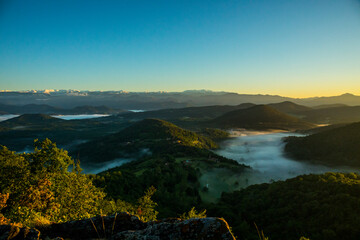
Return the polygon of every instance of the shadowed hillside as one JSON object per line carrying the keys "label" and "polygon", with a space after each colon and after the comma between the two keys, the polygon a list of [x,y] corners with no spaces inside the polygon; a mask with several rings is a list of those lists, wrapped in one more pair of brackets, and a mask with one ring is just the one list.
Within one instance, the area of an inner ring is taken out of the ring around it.
{"label": "shadowed hillside", "polygon": [[217,126],[224,128],[239,128],[262,129],[281,129],[285,130],[304,129],[308,129],[314,127],[314,125],[303,121],[294,117],[288,115],[279,111],[272,107],[264,105],[258,105],[247,109],[231,111],[215,119],[211,122]]}
{"label": "shadowed hillside", "polygon": [[327,104],[315,106],[311,107],[314,109],[324,109],[329,108],[340,107],[344,107],[348,106],[346,104],[342,104],[338,103],[339,104]]}
{"label": "shadowed hillside", "polygon": [[0,122],[0,144],[8,146],[17,151],[22,151],[26,148],[31,148],[33,139],[38,139],[43,140],[46,138],[50,138],[56,141],[60,146],[68,146],[72,145],[78,141],[81,141],[93,139],[113,133],[129,125],[126,121],[117,121],[106,122],[106,119],[95,119],[69,120],[65,120],[47,115],[43,114],[25,114],[2,122]]}
{"label": "shadowed hillside", "polygon": [[68,114],[72,115],[81,114],[115,114],[119,113],[126,112],[125,110],[111,108],[103,105],[101,106],[96,105],[96,106],[89,105],[79,106],[70,109],[55,107],[49,105],[43,104],[38,104],[16,105],[0,104],[0,113],[3,114],[60,114]]}
{"label": "shadowed hillside", "polygon": [[136,119],[155,118],[167,120],[168,119],[209,119],[217,117],[227,112],[232,111],[238,109],[245,109],[250,107],[255,106],[255,104],[249,103],[245,103],[234,106],[226,105],[207,106],[201,107],[191,107],[175,109],[165,109],[153,111],[141,112],[133,113],[135,112],[128,113],[121,115],[122,117]]}
{"label": "shadowed hillside", "polygon": [[287,143],[285,149],[286,152],[293,157],[300,160],[305,160],[314,162],[318,162],[329,165],[351,166],[356,167],[360,167],[360,123],[355,123],[327,130],[304,137],[290,137],[286,139]]}
{"label": "shadowed hillside", "polygon": [[214,205],[212,210],[208,209],[212,215],[225,217],[233,228],[235,235],[240,239],[259,240],[256,231],[252,231],[255,222],[264,232],[271,239],[277,239],[298,240],[301,235],[313,240],[337,239],[348,240],[359,239],[360,231],[358,227],[360,223],[360,176],[357,174],[327,173],[320,175],[304,175],[294,178],[269,184],[254,185],[242,190],[223,194],[218,204]]}
{"label": "shadowed hillside", "polygon": [[52,125],[54,125],[60,123],[65,122],[65,120],[49,116],[50,115],[42,114],[25,114],[20,116],[4,121],[0,123],[0,126],[5,127],[9,127],[9,128],[13,127],[24,126],[28,127],[31,126]]}
{"label": "shadowed hillside", "polygon": [[295,114],[300,112],[307,111],[311,110],[312,108],[304,106],[297,104],[294,103],[289,101],[285,101],[285,102],[269,104],[267,105],[270,106],[281,112],[289,114]]}
{"label": "shadowed hillside", "polygon": [[0,104],[0,111],[4,112],[8,114],[37,114],[41,113],[46,114],[50,114],[58,112],[62,108],[59,108],[51,106],[44,104],[34,104],[20,105]]}
{"label": "shadowed hillside", "polygon": [[309,111],[307,111],[300,113],[304,116],[303,120],[311,122],[316,123],[327,123],[331,124],[340,123],[347,123],[356,122],[360,121],[360,106],[342,106],[340,107],[333,107],[317,109]]}

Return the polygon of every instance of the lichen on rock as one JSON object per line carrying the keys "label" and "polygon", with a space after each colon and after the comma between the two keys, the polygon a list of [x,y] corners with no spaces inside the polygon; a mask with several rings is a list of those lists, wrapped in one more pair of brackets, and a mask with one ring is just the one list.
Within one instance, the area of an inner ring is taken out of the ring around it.
{"label": "lichen on rock", "polygon": [[225,220],[218,218],[196,218],[185,220],[176,218],[157,221],[143,222],[137,217],[124,212],[108,216],[99,216],[87,219],[62,223],[40,226],[36,229],[21,228],[8,225],[0,226],[0,239],[27,239],[31,240],[46,239],[104,239],[121,240],[125,239],[150,240],[196,240],[207,239],[214,240],[218,239],[231,240],[235,239],[230,230]]}

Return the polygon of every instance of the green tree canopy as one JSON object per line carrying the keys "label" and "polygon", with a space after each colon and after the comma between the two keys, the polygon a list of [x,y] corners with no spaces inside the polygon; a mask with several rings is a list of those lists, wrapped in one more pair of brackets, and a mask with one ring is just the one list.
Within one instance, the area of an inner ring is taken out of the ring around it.
{"label": "green tree canopy", "polygon": [[26,225],[30,224],[39,220],[38,219],[57,222],[79,219],[91,216],[99,213],[101,200],[106,196],[102,190],[95,187],[92,182],[86,175],[82,174],[79,168],[72,158],[68,156],[67,151],[57,148],[56,144],[47,139],[41,142],[35,140],[35,144],[34,152],[26,153],[18,153],[11,151],[4,147],[0,150],[0,192],[4,194],[9,194],[9,198],[7,202],[7,206],[3,211],[5,216],[15,221],[24,223]]}

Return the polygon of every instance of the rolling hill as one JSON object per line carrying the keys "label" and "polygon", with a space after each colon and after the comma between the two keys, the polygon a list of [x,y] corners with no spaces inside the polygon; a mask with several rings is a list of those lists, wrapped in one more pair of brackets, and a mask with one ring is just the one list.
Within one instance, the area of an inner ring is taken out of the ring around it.
{"label": "rolling hill", "polygon": [[304,116],[303,120],[315,123],[324,123],[328,124],[347,123],[356,122],[360,121],[360,106],[341,106],[339,107],[333,107],[316,109],[308,111],[307,111],[300,113]]}
{"label": "rolling hill", "polygon": [[235,106],[225,105],[221,105],[198,107],[194,107],[167,109],[157,110],[153,111],[139,112],[136,113],[134,112],[122,114],[121,117],[129,118],[134,119],[138,119],[155,118],[167,120],[180,119],[209,119],[217,117],[227,112],[232,111],[238,109],[245,109],[250,107],[255,106],[255,104],[249,103],[244,103]]}
{"label": "rolling hill", "polygon": [[4,112],[8,114],[52,114],[57,112],[62,109],[43,104],[36,104],[18,105],[0,104],[0,111]]}
{"label": "rolling hill", "polygon": [[71,115],[84,114],[117,114],[122,113],[127,111],[120,109],[116,109],[105,106],[104,105],[100,106],[89,106],[91,105],[78,106],[70,109],[50,106],[45,104],[38,104],[16,105],[0,104],[0,111],[3,114],[67,114]]}
{"label": "rolling hill", "polygon": [[25,114],[20,116],[0,122],[0,144],[8,146],[17,151],[21,151],[32,146],[34,138],[42,140],[46,138],[49,138],[68,150],[72,146],[78,144],[78,142],[82,142],[97,138],[116,132],[130,124],[125,121],[121,122],[111,121],[107,122],[107,120],[98,118],[77,120],[65,120],[47,115],[43,114]]}
{"label": "rolling hill", "polygon": [[299,160],[305,160],[329,165],[360,167],[360,123],[355,123],[327,130],[304,137],[290,137],[286,139],[287,143],[284,150],[291,156]]}
{"label": "rolling hill", "polygon": [[341,107],[345,107],[348,105],[339,103],[337,104],[326,104],[314,106],[311,108],[316,109],[324,109],[328,108]]}
{"label": "rolling hill", "polygon": [[314,127],[314,125],[310,123],[305,122],[297,118],[293,117],[281,112],[270,106],[264,105],[258,105],[253,107],[245,109],[237,110],[229,112],[209,122],[221,128],[238,128],[261,129],[280,129],[287,130],[304,129],[308,129]]}
{"label": "rolling hill", "polygon": [[23,114],[23,115],[1,122],[0,121],[0,126],[3,127],[11,128],[18,127],[26,127],[43,126],[41,127],[47,126],[54,125],[65,122],[65,120],[49,116],[50,115],[42,114]]}
{"label": "rolling hill", "polygon": [[127,112],[126,110],[116,109],[105,106],[104,105],[100,106],[94,106],[86,105],[84,106],[80,106],[70,109],[64,109],[58,114],[117,114]]}
{"label": "rolling hill", "polygon": [[83,162],[104,162],[121,157],[137,157],[149,153],[155,154],[162,153],[178,155],[191,154],[197,155],[198,150],[208,149],[212,149],[218,146],[209,138],[201,136],[193,132],[180,128],[173,124],[162,120],[154,119],[144,119],[146,120],[139,121],[117,133],[109,135],[99,139],[79,145],[75,153],[76,157],[78,154]]}
{"label": "rolling hill", "polygon": [[312,110],[312,108],[304,106],[288,101],[283,101],[285,102],[268,104],[268,106],[272,107],[281,112],[289,114],[295,114],[301,112],[308,111]]}

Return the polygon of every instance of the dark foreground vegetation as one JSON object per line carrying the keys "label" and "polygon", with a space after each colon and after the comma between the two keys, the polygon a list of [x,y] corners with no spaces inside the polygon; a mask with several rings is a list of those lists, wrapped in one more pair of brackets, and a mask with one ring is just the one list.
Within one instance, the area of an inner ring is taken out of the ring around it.
{"label": "dark foreground vegetation", "polygon": [[[0,158],[1,224],[16,224],[20,226],[34,226],[40,228],[45,225],[87,218],[97,215],[106,215],[125,211],[129,212],[145,222],[166,217],[180,217],[184,218],[205,217],[205,212],[198,213],[193,207],[200,209],[207,209],[207,214],[211,216],[223,217],[228,221],[238,239],[259,239],[254,223],[271,239],[299,239],[300,235],[313,239],[359,239],[360,231],[357,227],[360,223],[360,176],[356,174],[329,173],[321,175],[306,175],[287,180],[268,184],[254,185],[242,190],[231,193],[224,193],[218,203],[205,203],[199,195],[200,188],[198,178],[202,171],[199,167],[202,163],[190,165],[171,156],[148,157],[96,175],[86,175],[82,173],[79,164],[69,157],[66,151],[58,148],[49,140],[41,142],[36,141],[34,153],[15,153],[4,147],[0,150]],[[232,163],[219,161],[210,163],[215,167],[228,166]],[[234,170],[241,174],[240,167],[233,166]],[[181,214],[189,210],[188,214]]]}
{"label": "dark foreground vegetation", "polygon": [[87,175],[83,174],[78,162],[76,162],[68,155],[67,151],[58,148],[48,139],[42,142],[36,141],[34,152],[28,153],[17,153],[3,147],[0,152],[0,189],[2,200],[2,220],[5,224],[10,221],[28,226],[32,226],[40,223],[61,222],[85,218],[100,214],[107,214],[126,211],[137,216],[144,221],[155,220],[160,210],[160,217],[176,217],[185,212],[189,211],[193,206],[202,207],[202,202],[198,192],[202,190],[199,183],[199,176],[204,167],[211,168],[227,168],[235,173],[240,173],[245,167],[230,160],[220,158],[216,161],[207,159],[198,159],[198,163],[189,164],[185,161],[168,156],[147,157],[97,175]]}
{"label": "dark foreground vegetation", "polygon": [[150,198],[156,190],[152,186],[146,191],[144,196],[139,198],[134,205],[119,200],[105,199],[106,194],[103,190],[95,186],[87,175],[81,173],[81,169],[78,163],[75,163],[73,159],[69,157],[66,151],[58,148],[49,139],[42,142],[35,142],[35,148],[33,153],[27,153],[19,154],[11,151],[4,147],[0,150],[0,178],[1,208],[0,223],[6,223],[13,222],[28,226],[33,226],[39,224],[47,224],[51,222],[62,222],[86,218],[102,213],[107,214],[118,211],[127,211],[133,213],[143,220],[152,220],[156,218],[157,212],[154,208],[156,205]]}
{"label": "dark foreground vegetation", "polygon": [[305,175],[284,181],[281,181],[269,184],[253,185],[243,190],[232,193],[224,193],[219,202],[208,209],[211,214],[223,217],[229,222],[239,239],[257,239],[257,235],[251,230],[253,226],[254,222],[260,227],[270,239],[298,239],[299,236],[305,236],[311,239],[319,239],[323,240],[338,239],[360,239],[360,175],[356,174],[327,173],[322,175]]}
{"label": "dark foreground vegetation", "polygon": [[[257,106],[244,109],[239,106],[226,108],[234,111],[220,114],[210,112],[221,107],[199,109],[209,113],[205,120],[189,119],[183,116],[184,112],[196,118],[198,109],[183,109],[173,112],[179,122],[186,123],[197,129],[196,133],[162,120],[148,119],[133,122],[138,114],[127,114],[95,120],[66,121],[39,114],[22,116],[0,123],[0,144],[9,143],[10,149],[21,150],[29,142],[38,137],[47,140],[35,142],[35,148],[26,153],[13,152],[4,146],[0,151],[0,223],[24,226],[40,226],[126,211],[145,222],[170,217],[188,218],[209,216],[224,217],[228,222],[239,239],[259,239],[255,224],[271,239],[298,239],[301,235],[314,239],[360,239],[359,227],[360,221],[360,176],[356,174],[340,174],[306,175],[269,184],[254,185],[235,192],[240,188],[234,176],[240,176],[251,169],[232,160],[221,157],[212,152],[218,145],[218,141],[228,137],[227,132],[212,127],[247,127],[255,129],[307,129],[314,126],[295,117],[314,110],[288,103],[268,106]],[[287,140],[286,151],[297,159],[325,163],[329,165],[345,165],[359,167],[360,124],[330,126],[314,130],[315,134],[299,138],[292,137]],[[111,161],[120,156],[135,156],[134,161],[98,174],[83,174],[78,157],[85,164]],[[227,179],[233,179],[229,192],[223,194],[217,202],[209,201],[212,189],[207,187],[203,177],[214,178],[213,172],[218,170]],[[53,137],[65,146],[75,139],[80,142],[71,147],[71,156],[45,137]],[[166,110],[141,115],[166,114]],[[208,119],[216,115],[215,121]],[[144,154],[137,154],[143,150]]]}

